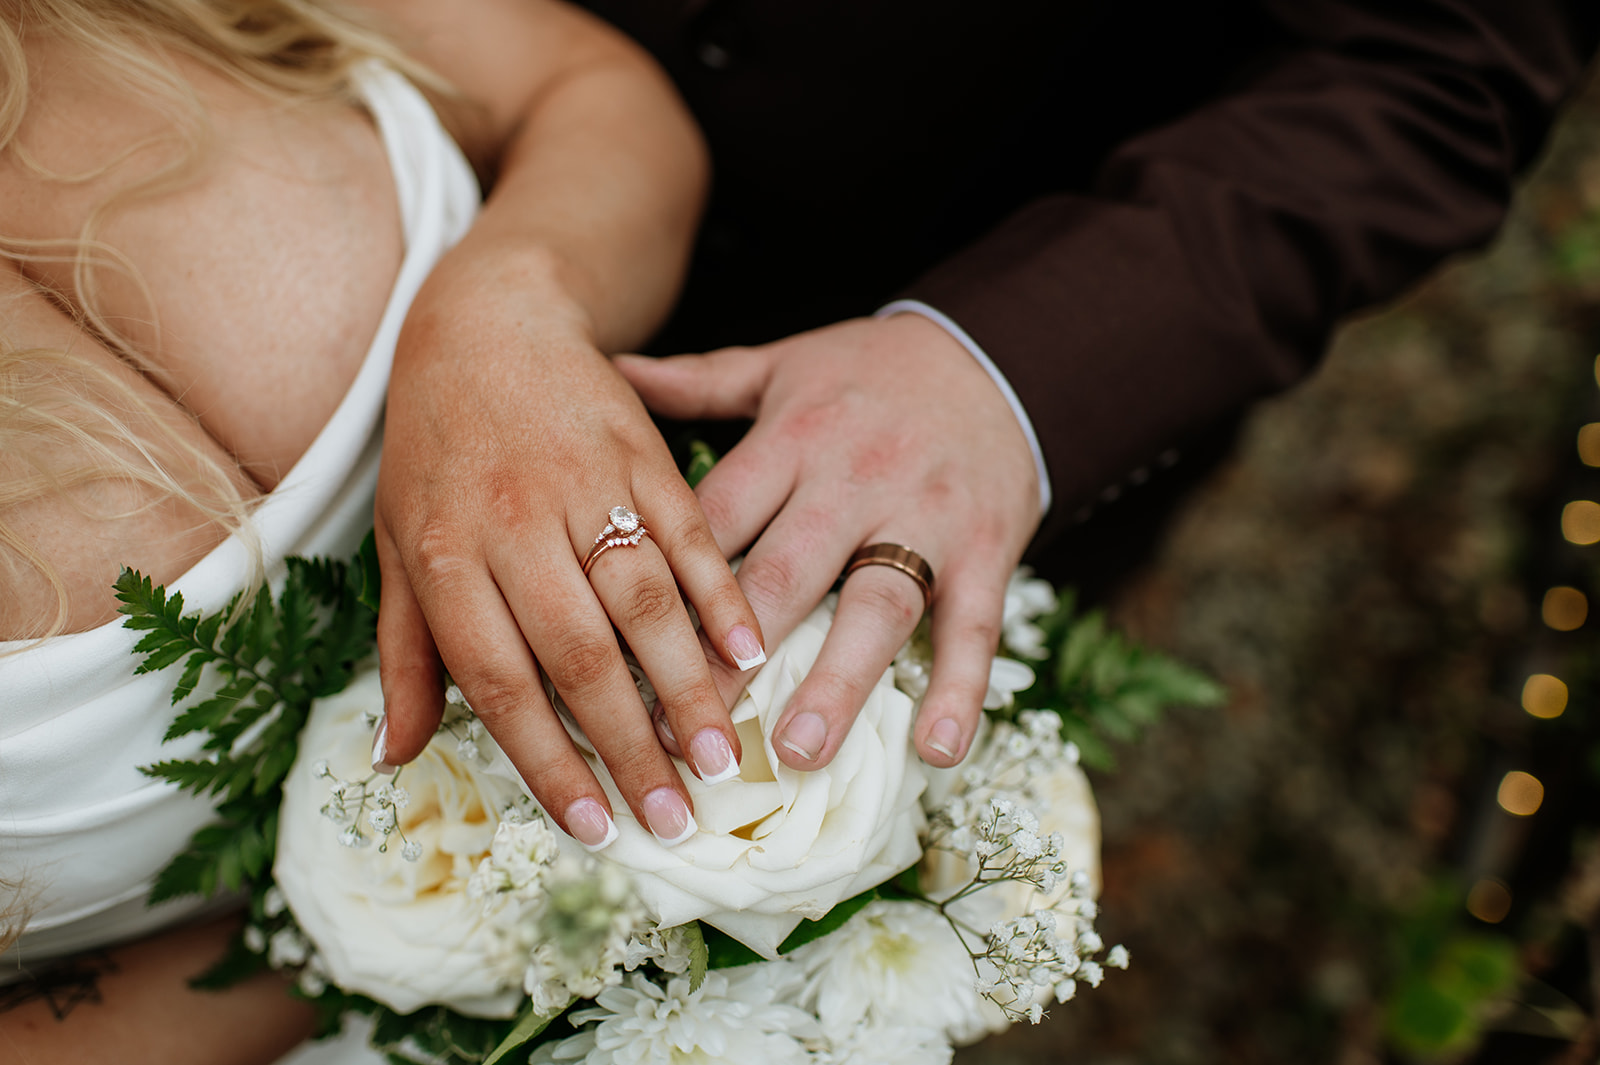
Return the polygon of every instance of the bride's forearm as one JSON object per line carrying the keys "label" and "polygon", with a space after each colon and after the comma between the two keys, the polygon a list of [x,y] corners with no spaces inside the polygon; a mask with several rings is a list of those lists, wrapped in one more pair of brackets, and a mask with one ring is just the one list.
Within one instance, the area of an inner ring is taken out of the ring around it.
{"label": "bride's forearm", "polygon": [[639,345],[661,323],[678,293],[699,215],[709,167],[697,130],[653,69],[634,63],[596,64],[555,85],[512,142],[481,218],[459,247],[436,269],[453,270],[459,260],[511,258],[550,287],[552,299],[567,298],[587,320],[594,345],[607,353]]}
{"label": "bride's forearm", "polygon": [[461,98],[435,100],[447,124],[490,189],[487,204],[467,237],[439,263],[419,299],[419,311],[454,301],[472,306],[471,292],[499,270],[515,273],[529,300],[558,327],[569,321],[598,349],[609,352],[637,346],[664,319],[681,283],[709,177],[708,156],[700,134],[665,75],[641,49],[593,17],[563,3],[483,0],[448,7],[408,0],[367,0],[400,24],[399,41],[461,90]]}
{"label": "bride's forearm", "polygon": [[0,987],[0,1059],[19,1065],[79,1065],[86,1062],[116,1062],[128,1065],[265,1065],[275,1061],[311,1034],[313,1017],[310,1005],[290,997],[283,978],[266,974],[222,992],[196,991],[186,982],[208,968],[221,956],[237,922],[234,917],[186,926],[70,962],[24,983]]}

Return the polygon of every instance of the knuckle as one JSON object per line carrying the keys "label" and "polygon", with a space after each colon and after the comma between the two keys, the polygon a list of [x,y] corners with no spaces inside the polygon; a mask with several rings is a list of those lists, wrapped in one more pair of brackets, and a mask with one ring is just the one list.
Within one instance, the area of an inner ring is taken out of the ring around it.
{"label": "knuckle", "polygon": [[437,522],[429,522],[420,531],[414,541],[413,552],[422,581],[434,586],[451,584],[468,565],[468,554],[462,550],[459,539],[452,530]]}
{"label": "knuckle", "polygon": [[490,731],[494,731],[496,722],[501,721],[527,705],[532,693],[532,687],[528,678],[513,670],[492,665],[485,667],[480,666],[470,674],[470,680],[463,687],[473,711]]}
{"label": "knuckle", "polygon": [[582,637],[571,639],[559,648],[554,659],[542,663],[558,689],[567,692],[583,692],[592,690],[604,684],[612,674],[618,653],[616,646],[611,641]]}
{"label": "knuckle", "polygon": [[629,730],[623,734],[613,737],[601,754],[605,765],[620,785],[625,781],[635,785],[644,784],[648,787],[659,774],[664,755],[653,730]]}
{"label": "knuckle", "polygon": [[956,632],[957,639],[967,643],[974,648],[984,651],[986,655],[991,657],[998,645],[1002,630],[999,618],[985,617],[968,618]]}
{"label": "knuckle", "polygon": [[727,529],[734,527],[737,522],[737,502],[731,494],[713,491],[707,491],[698,497],[700,506],[706,520],[711,527]]}
{"label": "knuckle", "polygon": [[725,718],[726,711],[719,691],[707,668],[700,675],[666,689],[657,688],[662,712],[667,713],[669,721],[693,716],[698,720],[703,713],[715,711]]}
{"label": "knuckle", "polygon": [[769,604],[785,603],[795,597],[800,590],[803,578],[797,557],[784,553],[773,553],[762,557],[758,562],[742,567],[739,574],[740,582],[748,599],[753,603],[757,601]]}
{"label": "knuckle", "polygon": [[855,483],[873,483],[886,479],[903,479],[906,469],[913,465],[919,453],[921,442],[908,431],[879,432],[852,450],[849,459],[849,479]]}
{"label": "knuckle", "polygon": [[[882,623],[891,634],[898,635],[908,632],[915,626],[921,615],[923,603],[921,593],[908,577],[893,573],[886,573],[881,577],[874,573],[870,579],[860,579],[853,595],[859,606]],[[882,569],[885,567],[865,567],[869,569]]]}
{"label": "knuckle", "polygon": [[721,556],[714,537],[700,508],[687,511],[674,523],[670,531],[671,540],[677,551],[690,554],[715,553],[719,559]]}
{"label": "knuckle", "polygon": [[671,618],[682,609],[681,600],[674,586],[657,580],[647,580],[636,584],[625,593],[621,613],[626,627],[656,628]]}

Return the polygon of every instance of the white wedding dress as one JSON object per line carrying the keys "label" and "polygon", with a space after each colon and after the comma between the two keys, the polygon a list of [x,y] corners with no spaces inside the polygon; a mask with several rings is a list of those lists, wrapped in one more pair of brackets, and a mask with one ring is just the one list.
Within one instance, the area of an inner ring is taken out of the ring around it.
{"label": "white wedding dress", "polygon": [[[21,884],[30,917],[21,939],[0,958],[0,985],[52,958],[128,940],[192,917],[214,904],[191,897],[148,908],[144,901],[156,875],[212,815],[211,804],[141,775],[138,766],[193,754],[196,744],[161,744],[174,712],[169,702],[176,672],[135,677],[132,650],[140,635],[117,622],[40,642],[0,644],[0,879]],[[371,526],[384,402],[396,341],[411,300],[439,257],[466,231],[477,211],[480,193],[472,171],[422,95],[397,73],[372,63],[358,71],[357,85],[386,145],[401,208],[406,253],[377,332],[353,384],[313,444],[257,509],[254,521],[270,575],[286,555],[348,557]],[[238,537],[225,541],[167,589],[183,593],[186,609],[216,611],[238,592],[250,568],[250,551]],[[295,1062],[380,1060],[326,1045],[294,1056]]]}

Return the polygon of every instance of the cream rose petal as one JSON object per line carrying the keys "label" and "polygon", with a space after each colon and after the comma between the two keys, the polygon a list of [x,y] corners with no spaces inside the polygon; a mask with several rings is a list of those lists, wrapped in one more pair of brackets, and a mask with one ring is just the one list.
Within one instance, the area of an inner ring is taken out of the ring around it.
{"label": "cream rose petal", "polygon": [[329,796],[326,782],[316,778],[312,765],[325,760],[334,774],[349,780],[367,778],[371,730],[366,716],[383,708],[376,669],[359,675],[343,692],[317,702],[300,737],[300,756],[285,780],[274,877],[297,923],[315,945],[331,982],[346,990],[365,994],[403,1013],[433,1002],[476,1016],[512,1016],[521,1001],[521,966],[506,953],[480,902],[467,896],[464,882],[492,844],[495,814],[518,795],[512,783],[459,762],[451,740],[436,740],[405,772],[401,782],[413,796],[400,821],[408,835],[423,844],[424,856],[414,864],[401,859],[397,840],[389,853],[345,847],[338,842],[339,830],[319,812]]}
{"label": "cream rose petal", "polygon": [[912,700],[894,687],[891,670],[881,677],[833,762],[822,770],[798,773],[777,760],[770,735],[787,702],[815,661],[832,620],[831,603],[825,603],[777,647],[731,713],[744,747],[740,778],[708,789],[680,762],[680,772],[691,795],[702,832],[674,848],[665,848],[634,818],[599,760],[589,753],[588,759],[611,799],[620,834],[600,856],[633,872],[639,897],[663,927],[700,918],[768,957],[803,918],[821,916],[839,902],[914,865],[921,852],[918,835],[925,823],[919,800],[927,779],[908,742],[915,709]]}

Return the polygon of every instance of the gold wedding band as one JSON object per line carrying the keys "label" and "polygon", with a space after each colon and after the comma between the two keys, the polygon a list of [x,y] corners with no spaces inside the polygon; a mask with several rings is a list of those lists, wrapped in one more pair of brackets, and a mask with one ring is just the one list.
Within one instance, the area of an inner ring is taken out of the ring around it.
{"label": "gold wedding band", "polygon": [[859,568],[869,565],[884,565],[900,571],[915,581],[923,595],[925,611],[931,604],[934,582],[934,574],[931,566],[920,554],[903,545],[884,542],[864,546],[852,554],[841,579],[847,578]]}

